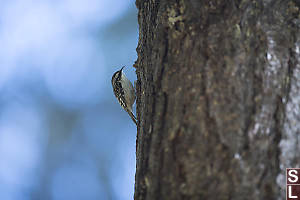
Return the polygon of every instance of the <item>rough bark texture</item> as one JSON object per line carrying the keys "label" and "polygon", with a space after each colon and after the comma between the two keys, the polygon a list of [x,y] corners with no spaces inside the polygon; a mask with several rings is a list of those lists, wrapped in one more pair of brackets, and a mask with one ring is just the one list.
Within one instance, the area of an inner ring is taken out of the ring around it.
{"label": "rough bark texture", "polygon": [[135,191],[135,200],[178,199],[284,199],[284,168],[299,166],[299,116],[299,93],[300,81],[299,50],[300,34],[299,1],[293,0],[193,0],[137,0],[136,4],[139,11],[140,38],[137,50],[138,56],[135,66],[137,70],[137,114],[138,118],[137,157],[137,165]]}

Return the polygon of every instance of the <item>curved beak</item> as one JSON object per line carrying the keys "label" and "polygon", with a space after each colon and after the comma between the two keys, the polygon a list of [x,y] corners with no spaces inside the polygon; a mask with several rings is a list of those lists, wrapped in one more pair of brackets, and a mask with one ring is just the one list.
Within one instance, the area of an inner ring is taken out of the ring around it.
{"label": "curved beak", "polygon": [[120,71],[122,71],[125,66],[123,66]]}

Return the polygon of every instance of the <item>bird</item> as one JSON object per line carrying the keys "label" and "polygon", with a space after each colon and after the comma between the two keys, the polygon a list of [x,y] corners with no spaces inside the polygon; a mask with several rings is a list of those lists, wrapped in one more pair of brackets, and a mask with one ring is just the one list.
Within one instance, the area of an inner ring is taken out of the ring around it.
{"label": "bird", "polygon": [[122,108],[127,112],[135,124],[137,125],[137,120],[134,114],[133,115],[132,107],[135,101],[136,97],[136,93],[134,88],[131,82],[126,76],[123,70],[125,66],[122,67],[122,68],[114,73],[111,80],[112,85],[114,94]]}

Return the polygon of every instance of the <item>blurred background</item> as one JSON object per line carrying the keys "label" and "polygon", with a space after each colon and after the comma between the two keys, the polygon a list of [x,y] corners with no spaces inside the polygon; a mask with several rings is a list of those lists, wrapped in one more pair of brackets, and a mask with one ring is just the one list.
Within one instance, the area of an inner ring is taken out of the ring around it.
{"label": "blurred background", "polygon": [[125,72],[131,81],[136,80],[135,70],[132,66],[137,57],[136,52],[138,37],[137,10],[133,1],[125,0],[5,0],[1,2],[0,13],[0,148],[0,200],[73,200],[82,199],[86,200],[133,199],[135,168],[135,155],[136,127],[126,112],[122,110],[113,94],[111,84],[111,75],[125,65]]}

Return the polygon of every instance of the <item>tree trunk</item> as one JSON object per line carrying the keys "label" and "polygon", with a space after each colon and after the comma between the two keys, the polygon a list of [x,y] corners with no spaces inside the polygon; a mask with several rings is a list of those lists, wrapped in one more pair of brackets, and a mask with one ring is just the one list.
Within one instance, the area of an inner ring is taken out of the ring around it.
{"label": "tree trunk", "polygon": [[135,65],[137,73],[137,114],[138,118],[137,157],[135,200],[183,199],[285,199],[285,167],[295,167],[300,165],[299,144],[300,118],[299,114],[300,106],[299,90],[300,86],[300,55],[299,51],[300,39],[299,1],[295,0],[188,0],[137,0],[139,31],[138,58]]}

